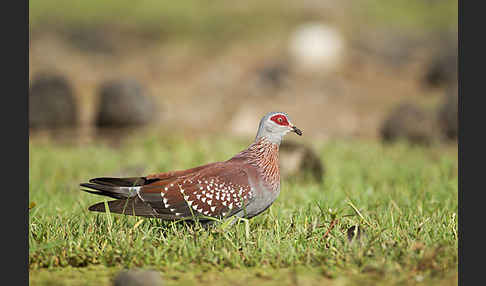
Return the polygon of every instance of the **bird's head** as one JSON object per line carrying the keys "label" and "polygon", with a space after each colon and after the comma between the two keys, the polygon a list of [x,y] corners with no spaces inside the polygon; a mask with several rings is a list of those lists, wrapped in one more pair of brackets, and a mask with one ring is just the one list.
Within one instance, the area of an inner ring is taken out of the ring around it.
{"label": "bird's head", "polygon": [[265,137],[273,143],[280,144],[283,137],[285,135],[289,132],[294,132],[300,136],[302,135],[302,131],[292,124],[290,118],[286,113],[282,112],[270,112],[265,115],[260,121],[259,128],[257,133],[256,140],[260,138]]}

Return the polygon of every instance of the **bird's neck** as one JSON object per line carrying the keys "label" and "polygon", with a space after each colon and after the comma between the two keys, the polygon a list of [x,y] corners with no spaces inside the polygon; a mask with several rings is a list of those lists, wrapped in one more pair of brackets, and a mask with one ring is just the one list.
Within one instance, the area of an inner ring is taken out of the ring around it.
{"label": "bird's neck", "polygon": [[276,132],[266,128],[266,127],[261,125],[258,130],[257,134],[255,138],[255,143],[261,140],[265,140],[267,142],[279,145],[281,144],[283,137],[288,131],[284,133]]}
{"label": "bird's neck", "polygon": [[250,164],[256,167],[263,177],[264,180],[272,189],[277,190],[280,184],[279,161],[279,144],[273,143],[265,137],[259,138],[246,149],[238,154],[237,157],[243,157]]}

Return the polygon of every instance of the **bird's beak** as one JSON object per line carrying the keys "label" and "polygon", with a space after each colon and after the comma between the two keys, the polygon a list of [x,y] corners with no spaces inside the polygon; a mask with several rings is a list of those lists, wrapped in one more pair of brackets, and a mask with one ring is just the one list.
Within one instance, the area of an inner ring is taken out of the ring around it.
{"label": "bird's beak", "polygon": [[303,132],[295,126],[294,125],[290,125],[291,129],[292,127],[292,132],[295,132],[297,135],[302,136]]}

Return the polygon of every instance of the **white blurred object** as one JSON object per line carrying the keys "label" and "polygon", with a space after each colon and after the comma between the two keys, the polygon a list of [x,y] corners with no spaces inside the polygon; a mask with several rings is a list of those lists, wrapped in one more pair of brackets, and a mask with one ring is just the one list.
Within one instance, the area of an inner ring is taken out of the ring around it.
{"label": "white blurred object", "polygon": [[311,71],[323,71],[327,72],[335,70],[341,62],[344,44],[341,36],[338,31],[331,27],[320,23],[309,23],[300,26],[297,28],[291,37],[289,50],[295,62],[298,66],[300,68]]}

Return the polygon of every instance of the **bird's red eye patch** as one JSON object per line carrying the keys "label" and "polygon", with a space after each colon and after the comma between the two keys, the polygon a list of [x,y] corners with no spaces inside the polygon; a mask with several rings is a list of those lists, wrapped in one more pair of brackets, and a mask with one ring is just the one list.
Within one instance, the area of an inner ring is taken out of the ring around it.
{"label": "bird's red eye patch", "polygon": [[286,117],[287,116],[282,115],[281,113],[270,118],[271,120],[280,125],[287,126],[289,125],[289,123]]}

